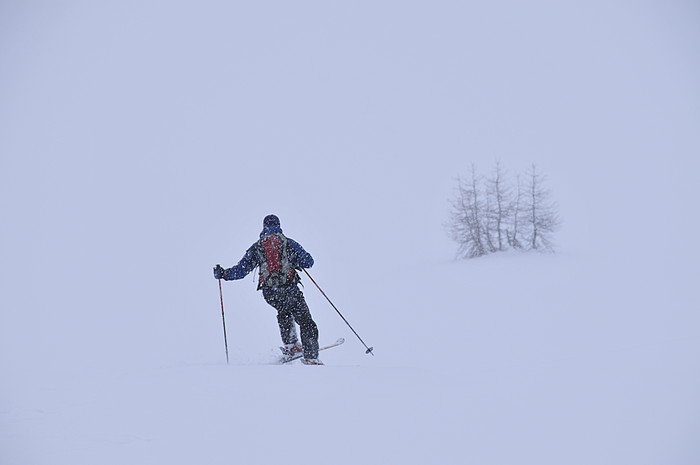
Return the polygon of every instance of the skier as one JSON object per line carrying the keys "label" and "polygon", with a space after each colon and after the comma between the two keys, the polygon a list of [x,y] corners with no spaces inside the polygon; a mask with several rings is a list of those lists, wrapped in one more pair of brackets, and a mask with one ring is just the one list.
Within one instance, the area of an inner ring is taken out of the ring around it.
{"label": "skier", "polygon": [[[303,363],[309,365],[324,365],[318,358],[318,331],[302,292],[298,287],[300,279],[296,269],[311,268],[314,263],[312,256],[297,242],[284,236],[278,216],[269,215],[264,218],[260,239],[251,246],[236,266],[226,269],[218,265],[213,269],[215,279],[234,280],[242,279],[258,266],[259,276],[258,290],[262,290],[263,296],[267,303],[277,310],[277,316],[281,337],[284,345],[283,350],[285,357],[290,357],[303,352]],[[298,340],[295,322],[300,326],[301,345]]]}

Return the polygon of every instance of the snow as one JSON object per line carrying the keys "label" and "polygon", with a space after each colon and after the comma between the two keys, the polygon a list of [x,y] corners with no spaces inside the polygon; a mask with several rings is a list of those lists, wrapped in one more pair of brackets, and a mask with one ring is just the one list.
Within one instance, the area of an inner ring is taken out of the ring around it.
{"label": "snow", "polygon": [[[4,465],[254,463],[574,465],[580,464],[693,465],[700,462],[700,393],[697,276],[696,210],[700,112],[697,7],[683,2],[509,2],[505,5],[399,2],[239,4],[123,1],[119,2],[2,3],[0,13],[0,203],[2,210],[0,287],[0,462]],[[504,253],[473,260],[459,260],[444,228],[457,176],[464,176],[473,162],[485,173],[497,159],[514,174],[535,162],[546,176],[562,217],[556,254]],[[346,344],[321,353],[326,366],[274,365],[279,343],[274,312],[256,291],[252,277],[223,285],[231,364],[226,364],[217,284],[210,269],[217,263],[231,267],[257,237],[264,215],[277,213],[286,232],[315,256],[312,275],[377,356],[372,357],[307,278],[304,290],[324,345],[344,336]]]}
{"label": "snow", "polygon": [[[261,301],[245,311],[261,313],[259,331],[245,325],[243,311],[230,306],[228,316],[231,365],[225,363],[214,281],[209,286],[214,296],[208,308],[198,308],[197,316],[210,324],[203,330],[192,329],[182,344],[198,352],[200,360],[174,344],[160,363],[146,363],[127,337],[118,348],[125,358],[115,363],[73,367],[69,361],[43,362],[14,373],[3,402],[3,448],[7,463],[227,463],[384,462],[409,463],[692,463],[697,455],[696,439],[700,380],[692,368],[699,354],[691,302],[669,298],[665,289],[619,286],[614,263],[592,263],[590,270],[578,268],[587,261],[562,255],[512,255],[465,262],[426,265],[419,281],[390,281],[390,289],[365,289],[365,299],[376,303],[371,307],[354,306],[352,297],[338,302],[354,326],[378,354],[372,358],[317,293],[306,289],[324,341],[343,335],[349,339],[343,346],[323,352],[324,367],[270,365],[276,357],[274,318]],[[226,285],[225,303],[238,293],[253,293],[253,286],[239,283]],[[163,310],[163,324],[172,330],[182,325]],[[152,345],[164,343],[165,336],[152,334]]]}

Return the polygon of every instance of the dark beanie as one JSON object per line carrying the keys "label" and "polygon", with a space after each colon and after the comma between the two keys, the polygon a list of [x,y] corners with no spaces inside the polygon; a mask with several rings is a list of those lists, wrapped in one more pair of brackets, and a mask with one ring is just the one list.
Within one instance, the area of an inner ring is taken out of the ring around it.
{"label": "dark beanie", "polygon": [[280,226],[280,222],[279,218],[275,215],[271,214],[266,216],[263,221],[263,226],[268,227],[276,226]]}

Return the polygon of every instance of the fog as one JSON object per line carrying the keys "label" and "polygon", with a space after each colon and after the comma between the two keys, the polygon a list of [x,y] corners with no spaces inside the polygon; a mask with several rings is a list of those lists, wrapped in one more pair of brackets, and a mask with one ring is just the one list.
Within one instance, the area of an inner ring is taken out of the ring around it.
{"label": "fog", "polygon": [[[466,176],[473,163],[486,175],[498,159],[513,176],[537,163],[558,206],[563,225],[556,235],[556,258],[595,292],[603,277],[621,281],[595,294],[617,305],[649,303],[639,314],[651,316],[640,324],[647,330],[663,319],[663,341],[683,338],[697,357],[697,218],[700,103],[700,8],[691,1],[459,2],[178,2],[3,1],[0,8],[0,187],[2,257],[0,331],[0,366],[5,374],[0,393],[10,406],[25,388],[48,376],[63,379],[93,370],[178,363],[222,363],[218,291],[210,269],[217,263],[232,267],[257,237],[265,214],[278,214],[286,234],[298,241],[315,257],[314,277],[342,303],[349,318],[370,334],[379,356],[382,339],[400,341],[399,328],[421,332],[424,323],[404,291],[413,286],[415,302],[450,302],[439,275],[453,269],[456,247],[444,229],[458,176]],[[260,362],[259,351],[277,345],[273,319],[249,278],[225,286],[234,351],[240,364]],[[404,357],[386,351],[382,364],[405,363]],[[610,330],[624,347],[637,340]],[[492,262],[508,276],[512,261]],[[341,332],[333,314],[324,328]],[[425,358],[442,356],[437,348],[427,346]],[[13,423],[0,417],[2,429],[13,431]],[[533,270],[546,269],[536,256]],[[473,276],[461,267],[456,276]]]}

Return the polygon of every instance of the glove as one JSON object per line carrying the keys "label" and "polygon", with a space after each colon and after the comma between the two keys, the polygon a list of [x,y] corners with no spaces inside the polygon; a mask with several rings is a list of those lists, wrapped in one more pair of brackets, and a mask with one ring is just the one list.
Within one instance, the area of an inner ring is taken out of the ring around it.
{"label": "glove", "polygon": [[218,264],[214,267],[213,271],[215,279],[224,279],[224,274],[225,270]]}

